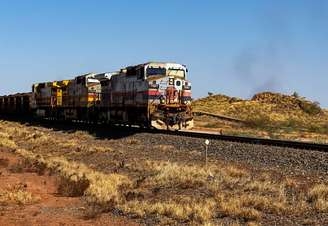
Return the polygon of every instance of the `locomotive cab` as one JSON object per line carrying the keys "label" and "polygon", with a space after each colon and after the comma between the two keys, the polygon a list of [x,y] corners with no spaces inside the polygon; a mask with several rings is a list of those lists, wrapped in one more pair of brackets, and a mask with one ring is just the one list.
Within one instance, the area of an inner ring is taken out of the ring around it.
{"label": "locomotive cab", "polygon": [[151,126],[155,128],[164,129],[172,129],[176,130],[185,129],[189,129],[193,127],[193,122],[191,104],[191,84],[187,80],[187,76],[188,70],[184,65],[172,63],[150,63],[145,66],[145,76],[148,83],[148,91],[150,95],[149,98],[149,103]]}

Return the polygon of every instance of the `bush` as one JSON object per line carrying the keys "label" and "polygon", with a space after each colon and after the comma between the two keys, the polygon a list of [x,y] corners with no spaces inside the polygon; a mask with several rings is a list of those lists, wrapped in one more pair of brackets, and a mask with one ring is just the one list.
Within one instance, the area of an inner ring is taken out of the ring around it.
{"label": "bush", "polygon": [[318,102],[314,102],[302,101],[299,104],[300,108],[306,113],[312,115],[316,115],[322,112],[322,108],[321,110],[320,105]]}
{"label": "bush", "polygon": [[245,120],[247,125],[251,127],[258,128],[265,128],[269,127],[272,123],[269,116],[265,115],[258,115],[258,116],[253,118],[251,117]]}

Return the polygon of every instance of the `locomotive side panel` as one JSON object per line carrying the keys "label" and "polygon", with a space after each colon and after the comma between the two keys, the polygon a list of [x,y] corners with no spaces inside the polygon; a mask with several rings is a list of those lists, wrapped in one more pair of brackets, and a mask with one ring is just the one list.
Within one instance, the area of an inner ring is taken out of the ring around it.
{"label": "locomotive side panel", "polygon": [[141,125],[146,126],[148,125],[147,114],[147,100],[144,95],[147,88],[147,84],[142,78],[137,76],[138,71],[143,70],[137,67],[131,67],[120,70],[120,72],[110,78],[110,94],[109,109],[111,121],[116,122],[127,124],[137,124]]}
{"label": "locomotive side panel", "polygon": [[68,79],[63,81],[59,81],[43,83],[34,84],[32,88],[32,94],[31,103],[34,114],[34,116],[40,118],[63,119],[63,112],[62,107],[66,97],[63,97],[63,94],[67,87],[70,81]]}
{"label": "locomotive side panel", "polygon": [[190,128],[193,126],[193,120],[191,112],[191,85],[186,79],[187,70],[183,65],[168,63],[148,63],[121,69],[119,73],[111,77],[109,83],[103,83],[107,88],[103,87],[105,97],[102,98],[102,101],[107,101],[103,105],[108,106],[107,120],[114,122],[126,124],[140,124],[148,127],[177,129]]}

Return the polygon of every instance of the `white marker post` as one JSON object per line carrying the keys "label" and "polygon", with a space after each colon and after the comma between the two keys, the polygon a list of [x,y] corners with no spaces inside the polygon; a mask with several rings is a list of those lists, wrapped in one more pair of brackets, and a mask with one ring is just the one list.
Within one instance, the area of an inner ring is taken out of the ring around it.
{"label": "white marker post", "polygon": [[205,156],[206,164],[206,168],[207,170],[208,160],[208,147],[210,143],[210,142],[207,138],[205,141]]}

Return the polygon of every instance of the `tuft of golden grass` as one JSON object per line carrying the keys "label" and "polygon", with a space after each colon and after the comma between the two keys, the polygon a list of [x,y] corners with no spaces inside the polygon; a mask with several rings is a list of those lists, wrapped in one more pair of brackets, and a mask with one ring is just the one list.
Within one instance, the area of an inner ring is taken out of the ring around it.
{"label": "tuft of golden grass", "polygon": [[309,199],[309,201],[313,203],[314,204],[314,208],[319,212],[328,212],[328,186],[324,184],[318,184],[311,188],[308,195]]}
{"label": "tuft of golden grass", "polygon": [[126,139],[126,143],[129,145],[136,145],[140,144],[140,141],[138,139],[132,138],[128,138],[130,139]]}
{"label": "tuft of golden grass", "polygon": [[124,175],[116,174],[111,174],[107,175],[96,172],[91,173],[93,174],[88,175],[88,178],[90,178],[90,185],[84,194],[88,202],[96,204],[101,207],[106,209],[110,209],[120,204],[125,202],[124,190],[125,191],[132,187],[132,183],[128,177]]}
{"label": "tuft of golden grass", "polygon": [[235,218],[239,218],[243,219],[247,221],[253,220],[257,221],[261,219],[261,213],[255,209],[251,208],[243,207],[238,204],[238,203],[230,202],[226,205],[222,206],[220,206],[220,213],[224,216]]}
{"label": "tuft of golden grass", "polygon": [[92,138],[92,135],[86,131],[76,131],[73,133],[73,137],[74,136],[81,140],[83,139]]}
{"label": "tuft of golden grass", "polygon": [[162,202],[137,201],[131,201],[120,207],[126,212],[136,214],[141,217],[145,217],[146,215],[157,214],[173,218],[179,221],[187,221],[204,223],[208,221],[214,217],[216,213],[216,204],[214,199],[208,199],[201,201],[190,199],[191,198],[185,199],[181,198],[180,200],[176,201],[171,200]]}
{"label": "tuft of golden grass", "polygon": [[70,196],[79,196],[83,194],[88,202],[103,206],[109,205],[113,206],[124,201],[123,193],[121,189],[126,189],[131,187],[132,183],[127,176],[118,174],[104,174],[93,170],[85,166],[85,165],[67,161],[64,157],[53,157],[45,158],[23,149],[16,150],[16,152],[25,158],[32,164],[37,166],[40,165],[45,165],[47,169],[56,173],[61,177],[64,184],[61,189]]}
{"label": "tuft of golden grass", "polygon": [[181,186],[185,188],[189,187],[190,188],[197,186],[203,186],[206,182],[207,178],[210,176],[210,172],[205,169],[201,167],[195,166],[180,165],[176,163],[165,162],[153,161],[147,161],[141,165],[145,168],[142,170],[150,171],[155,174],[146,181],[151,184],[164,185],[170,186],[171,185],[177,185]]}
{"label": "tuft of golden grass", "polygon": [[15,142],[14,142],[9,134],[4,132],[0,132],[0,146],[8,148],[13,149],[17,148],[17,146]]}
{"label": "tuft of golden grass", "polygon": [[23,205],[32,204],[37,202],[41,199],[39,197],[35,196],[31,193],[27,191],[19,184],[18,185],[12,186],[0,191],[0,205],[8,205],[12,204]]}

